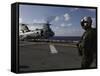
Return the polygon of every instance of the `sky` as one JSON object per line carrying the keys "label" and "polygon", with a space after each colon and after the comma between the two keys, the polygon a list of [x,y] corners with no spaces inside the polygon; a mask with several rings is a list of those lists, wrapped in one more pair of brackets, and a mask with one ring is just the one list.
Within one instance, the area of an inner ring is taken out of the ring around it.
{"label": "sky", "polygon": [[82,8],[76,7],[78,8],[74,7],[62,7],[58,6],[60,7],[56,6],[46,6],[30,5],[20,5],[19,8],[19,23],[22,23],[29,24],[28,26],[30,30],[35,30],[37,28],[42,28],[42,25],[32,25],[35,23],[47,23],[45,22],[49,21],[51,25],[50,26],[53,31],[54,31],[56,37],[57,36],[82,36],[82,35],[84,31],[81,26],[80,23],[81,19],[85,16],[89,16],[91,17],[93,22],[92,23],[92,27],[95,28],[96,26],[96,10],[93,8]]}

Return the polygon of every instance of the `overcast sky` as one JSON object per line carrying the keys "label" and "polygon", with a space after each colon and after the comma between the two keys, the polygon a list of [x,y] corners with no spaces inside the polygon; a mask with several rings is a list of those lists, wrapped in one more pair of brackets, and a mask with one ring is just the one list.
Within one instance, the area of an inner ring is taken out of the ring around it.
{"label": "overcast sky", "polygon": [[87,8],[83,8],[67,7],[60,7],[48,6],[44,6],[28,5],[20,5],[19,10],[19,22],[22,23],[31,24],[27,27],[32,30],[38,28],[42,28],[42,25],[38,26],[40,25],[31,25],[34,23],[45,23],[48,19],[52,25],[50,26],[53,31],[55,32],[55,36],[81,36],[84,31],[81,27],[80,24],[80,20],[85,16],[91,16],[93,21],[93,22],[92,26],[95,27],[96,14],[96,10],[92,8],[93,9]]}

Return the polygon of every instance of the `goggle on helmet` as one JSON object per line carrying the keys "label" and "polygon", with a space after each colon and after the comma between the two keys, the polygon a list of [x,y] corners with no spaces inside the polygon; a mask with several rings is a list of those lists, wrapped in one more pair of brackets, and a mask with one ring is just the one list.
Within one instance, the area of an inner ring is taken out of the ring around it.
{"label": "goggle on helmet", "polygon": [[92,21],[91,17],[83,17],[85,18],[81,19],[81,25],[84,26],[84,23],[89,23],[87,24],[91,25]]}

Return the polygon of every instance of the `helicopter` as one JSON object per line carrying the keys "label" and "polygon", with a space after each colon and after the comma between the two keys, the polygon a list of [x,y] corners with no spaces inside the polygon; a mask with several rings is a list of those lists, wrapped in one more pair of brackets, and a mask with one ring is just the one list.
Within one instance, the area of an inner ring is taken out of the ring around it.
{"label": "helicopter", "polygon": [[28,26],[30,24],[22,24],[22,23],[18,25],[20,26],[19,33],[19,40],[23,40],[21,41],[25,40],[34,39],[47,39],[54,36],[54,33],[50,27],[51,23],[50,25],[49,21],[46,21],[46,23],[33,23],[33,27],[35,25],[39,26],[37,25],[41,25],[44,27],[40,29],[36,28],[35,30],[30,30]]}

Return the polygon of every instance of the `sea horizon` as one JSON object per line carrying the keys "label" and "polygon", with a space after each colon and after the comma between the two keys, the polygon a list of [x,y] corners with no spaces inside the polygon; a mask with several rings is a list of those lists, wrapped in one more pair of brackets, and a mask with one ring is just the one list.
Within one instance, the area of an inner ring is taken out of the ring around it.
{"label": "sea horizon", "polygon": [[81,38],[81,36],[54,36],[47,39],[54,40],[66,40],[69,41],[67,40],[74,41],[79,41]]}

